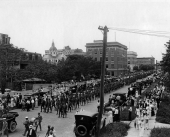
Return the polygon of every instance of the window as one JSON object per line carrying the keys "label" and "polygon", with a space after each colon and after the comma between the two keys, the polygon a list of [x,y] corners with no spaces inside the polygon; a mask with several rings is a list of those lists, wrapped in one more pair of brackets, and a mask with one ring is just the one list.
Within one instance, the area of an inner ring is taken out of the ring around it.
{"label": "window", "polygon": [[102,54],[102,49],[100,49],[100,54]]}
{"label": "window", "polygon": [[97,49],[94,49],[94,54],[97,54]]}
{"label": "window", "polygon": [[113,62],[114,61],[114,57],[111,57],[111,61]]}
{"label": "window", "polygon": [[100,61],[102,61],[102,57],[100,57]]}
{"label": "window", "polygon": [[89,49],[86,51],[91,52],[92,52],[92,49]]}
{"label": "window", "polygon": [[130,61],[128,61],[128,64],[130,64]]}
{"label": "window", "polygon": [[108,68],[108,64],[106,64],[106,68]]}
{"label": "window", "polygon": [[111,64],[111,68],[114,68],[114,64]]}
{"label": "window", "polygon": [[111,55],[114,55],[114,48],[111,48]]}
{"label": "window", "polygon": [[29,60],[32,60],[32,54],[29,54]]}
{"label": "window", "polygon": [[108,57],[106,57],[106,61],[108,61]]}
{"label": "window", "polygon": [[106,54],[108,55],[109,49],[108,47],[106,50]]}
{"label": "window", "polygon": [[95,58],[95,61],[97,61],[97,58]]}

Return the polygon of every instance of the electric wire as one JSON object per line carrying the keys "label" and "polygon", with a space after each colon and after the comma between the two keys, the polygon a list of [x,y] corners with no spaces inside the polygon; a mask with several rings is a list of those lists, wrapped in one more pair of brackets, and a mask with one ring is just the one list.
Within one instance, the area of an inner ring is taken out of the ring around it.
{"label": "electric wire", "polygon": [[128,30],[119,29],[113,28],[108,28],[108,29],[120,31],[125,32],[133,33],[145,35],[155,36],[160,37],[170,38],[170,36],[164,35],[154,34],[143,32],[136,31]]}
{"label": "electric wire", "polygon": [[149,30],[145,30],[135,29],[131,29],[121,28],[113,27],[110,29],[118,29],[129,30],[143,32],[153,33],[164,34],[170,34],[170,32],[166,31],[159,31]]}

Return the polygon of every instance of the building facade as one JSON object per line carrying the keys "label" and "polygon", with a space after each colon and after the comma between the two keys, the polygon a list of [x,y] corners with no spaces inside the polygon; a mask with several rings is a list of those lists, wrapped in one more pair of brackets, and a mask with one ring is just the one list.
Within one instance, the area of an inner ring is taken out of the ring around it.
{"label": "building facade", "polygon": [[42,59],[42,58],[41,54],[32,52],[24,51],[23,51],[19,60],[14,61],[13,66],[15,67],[13,68],[20,69],[25,69],[28,64],[32,62],[31,61],[43,60]]}
{"label": "building facade", "polygon": [[[110,75],[114,76],[118,76],[122,74],[125,74],[127,70],[127,46],[124,45],[118,42],[107,42],[106,57],[106,68]],[[87,56],[90,56],[97,61],[101,61],[102,60],[103,42],[102,40],[96,40],[92,43],[86,43],[86,52]]]}
{"label": "building facade", "polygon": [[3,44],[10,44],[10,36],[9,38],[7,34],[4,34],[0,33],[0,45]]}
{"label": "building facade", "polygon": [[82,51],[84,50],[78,49],[72,49],[68,46],[65,46],[64,49],[57,49],[55,46],[54,42],[52,42],[52,47],[51,45],[50,49],[45,51],[45,55],[43,56],[43,60],[48,62],[52,64],[57,64],[59,60],[66,59],[68,55],[72,55],[75,54],[79,55],[83,55],[86,54]]}
{"label": "building facade", "polygon": [[137,53],[133,51],[127,51],[128,67],[129,66],[131,72],[133,72],[133,67],[136,66],[137,66]]}
{"label": "building facade", "polygon": [[140,65],[155,65],[155,58],[153,57],[139,57],[141,58],[137,58],[137,63],[138,67]]}
{"label": "building facade", "polygon": [[43,60],[48,62],[52,64],[57,64],[59,60],[64,59],[66,59],[66,55],[65,55],[61,52],[59,52],[55,46],[54,42],[52,42],[52,44],[50,48],[50,49],[45,51],[45,55],[43,56]]}

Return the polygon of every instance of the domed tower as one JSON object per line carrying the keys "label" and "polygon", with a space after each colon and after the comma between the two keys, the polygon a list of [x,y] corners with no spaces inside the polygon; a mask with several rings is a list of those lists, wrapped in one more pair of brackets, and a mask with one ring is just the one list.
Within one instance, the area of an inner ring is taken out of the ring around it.
{"label": "domed tower", "polygon": [[49,50],[51,55],[54,56],[55,56],[59,53],[57,53],[57,48],[55,46],[54,41],[53,41],[51,46]]}

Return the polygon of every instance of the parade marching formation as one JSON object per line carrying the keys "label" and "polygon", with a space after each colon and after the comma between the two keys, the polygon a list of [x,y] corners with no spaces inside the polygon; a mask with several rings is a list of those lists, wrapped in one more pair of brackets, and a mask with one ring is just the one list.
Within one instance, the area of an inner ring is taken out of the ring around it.
{"label": "parade marching formation", "polygon": [[[98,99],[100,96],[100,80],[90,80],[92,81],[80,82],[76,82],[62,85],[63,90],[60,92],[56,92],[59,94],[54,94],[54,92],[59,90],[60,89],[59,85],[52,88],[47,92],[43,92],[43,88],[38,89],[38,91],[30,96],[24,96],[18,93],[12,96],[8,93],[6,97],[7,98],[2,98],[0,101],[0,105],[2,112],[0,113],[5,113],[5,110],[8,110],[10,106],[10,108],[19,108],[23,111],[32,111],[40,106],[40,109],[41,113],[52,113],[54,110],[57,116],[60,117],[65,118],[67,117],[67,113],[77,109],[81,106],[83,106],[94,100]],[[128,85],[134,83],[137,79],[141,79],[146,77],[152,74],[152,72],[145,72],[140,73],[135,73],[122,78],[106,78],[104,84],[104,91],[105,93],[109,93],[112,91],[122,87],[125,85]],[[133,87],[134,89],[135,85],[131,85],[124,101],[120,103],[120,97],[114,95],[109,97],[109,106],[112,106],[112,113],[114,116],[113,121],[119,121],[119,111],[121,106],[126,106],[126,103],[130,101],[133,102],[137,96],[141,94],[141,92],[133,92]],[[23,123],[25,127],[24,136],[26,135],[29,137],[33,134],[37,132],[38,126],[42,131],[41,124],[41,123],[43,119],[40,113],[38,113],[38,116],[34,118],[29,119],[28,117],[25,117],[25,122]],[[51,136],[55,137],[54,128],[49,125],[48,128],[46,136]],[[132,105],[136,105],[141,106],[140,103],[132,103]],[[154,89],[152,92],[154,93],[158,91],[159,90]],[[150,100],[150,97],[152,100],[152,95],[148,94]],[[140,115],[136,117],[140,117],[142,115]],[[148,97],[147,96],[145,101],[146,101]],[[114,104],[117,103],[117,105]],[[107,106],[106,103],[105,106]],[[141,90],[140,88],[139,91]],[[31,134],[30,132],[31,129]]]}

